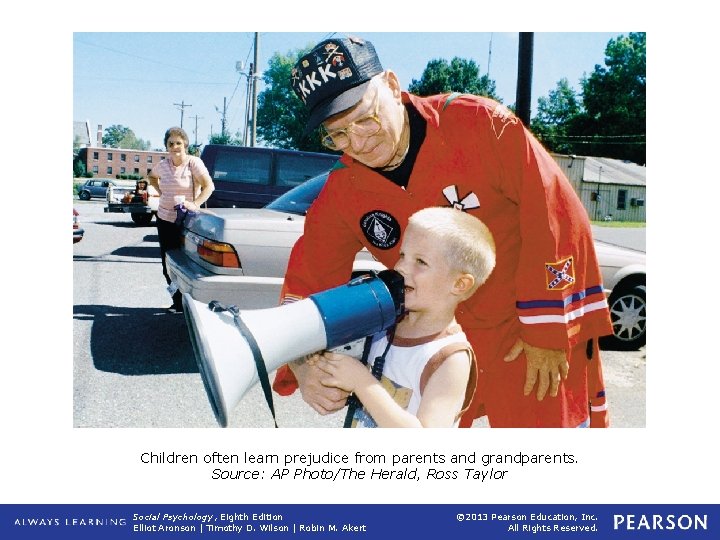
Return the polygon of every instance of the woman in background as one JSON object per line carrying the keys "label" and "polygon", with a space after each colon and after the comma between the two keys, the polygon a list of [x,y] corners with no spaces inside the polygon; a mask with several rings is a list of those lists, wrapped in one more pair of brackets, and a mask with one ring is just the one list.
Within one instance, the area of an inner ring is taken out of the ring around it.
{"label": "woman in background", "polygon": [[214,185],[206,167],[200,158],[188,154],[189,139],[185,131],[178,127],[171,127],[165,132],[164,143],[168,152],[168,156],[156,164],[148,176],[148,182],[161,194],[157,214],[157,224],[163,272],[172,298],[172,304],[166,311],[170,313],[183,313],[182,295],[170,278],[166,266],[166,254],[169,249],[180,249],[183,228],[182,224],[176,224],[177,213],[176,204],[184,197],[183,205],[187,211],[197,211],[200,206],[208,200],[214,189]]}

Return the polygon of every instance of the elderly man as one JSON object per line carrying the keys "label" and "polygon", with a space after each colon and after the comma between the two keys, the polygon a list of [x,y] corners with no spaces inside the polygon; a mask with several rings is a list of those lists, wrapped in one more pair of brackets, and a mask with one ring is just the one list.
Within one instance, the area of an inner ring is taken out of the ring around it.
{"label": "elderly man", "polygon": [[[293,248],[281,297],[287,303],[347,281],[356,252],[365,246],[387,268],[396,264],[401,237],[409,216],[424,206],[452,206],[482,220],[492,232],[497,246],[497,265],[490,279],[476,295],[458,306],[457,316],[476,352],[478,381],[475,399],[460,423],[464,428],[486,413],[491,427],[604,427],[608,424],[597,337],[612,332],[586,211],[556,163],[507,107],[481,96],[451,94],[422,98],[404,92],[394,72],[382,68],[372,43],[355,37],[324,40],[299,60],[292,72],[292,88],[309,109],[308,131],[320,126],[323,145],[344,153],[308,214],[304,234]],[[338,389],[322,386],[317,366],[299,361],[279,370],[273,388],[284,395],[299,386],[304,400],[322,415],[343,408],[347,395]]]}

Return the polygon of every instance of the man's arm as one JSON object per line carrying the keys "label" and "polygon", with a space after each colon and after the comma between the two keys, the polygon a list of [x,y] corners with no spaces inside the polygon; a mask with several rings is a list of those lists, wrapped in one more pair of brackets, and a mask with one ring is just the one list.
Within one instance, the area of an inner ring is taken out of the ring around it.
{"label": "man's arm", "polygon": [[568,352],[579,342],[607,332],[609,320],[587,214],[574,189],[552,157],[518,121],[508,125],[496,144],[497,152],[500,157],[500,189],[518,205],[520,230],[522,241],[516,277],[516,307],[521,326],[521,336],[504,359],[511,362],[523,352],[528,362],[523,394],[528,395],[537,384],[537,397],[540,401],[546,394],[556,397],[561,380],[566,379],[569,368]]}
{"label": "man's arm", "polygon": [[[281,304],[296,301],[315,293],[347,282],[351,276],[353,260],[362,245],[345,222],[342,210],[344,203],[342,187],[334,189],[332,184],[334,173],[331,173],[327,183],[307,214],[303,234],[293,247],[280,297]],[[344,407],[348,393],[337,389],[324,386],[320,383],[321,374],[315,366],[296,361],[278,369],[273,388],[279,395],[290,395],[299,387],[304,400],[320,414],[328,414]]]}

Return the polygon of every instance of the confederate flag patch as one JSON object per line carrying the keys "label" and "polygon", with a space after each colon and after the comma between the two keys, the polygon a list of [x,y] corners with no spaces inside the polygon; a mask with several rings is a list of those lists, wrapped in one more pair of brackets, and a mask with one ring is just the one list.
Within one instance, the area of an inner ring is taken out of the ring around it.
{"label": "confederate flag patch", "polygon": [[562,290],[574,284],[575,283],[573,257],[567,258],[557,262],[545,263],[546,275],[547,290]]}

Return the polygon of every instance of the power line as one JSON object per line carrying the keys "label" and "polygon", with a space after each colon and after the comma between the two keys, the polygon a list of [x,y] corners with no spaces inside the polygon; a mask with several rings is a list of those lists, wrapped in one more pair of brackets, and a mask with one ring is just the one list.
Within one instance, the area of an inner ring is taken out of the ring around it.
{"label": "power line", "polygon": [[190,69],[185,66],[180,66],[172,64],[168,64],[166,60],[157,60],[149,58],[119,50],[85,41],[81,39],[76,38],[74,42],[110,51],[115,53],[157,64],[198,74],[202,75],[204,73]]}
{"label": "power line", "polygon": [[560,138],[550,136],[541,138],[546,141],[552,140],[559,143],[563,142],[567,142],[571,144],[591,144],[614,145],[644,145],[647,143],[644,141],[635,141],[637,142],[629,141],[617,141],[619,142],[612,141],[590,140],[580,140],[566,141]]}
{"label": "power line", "polygon": [[561,137],[570,139],[573,138],[594,138],[598,139],[603,138],[601,139],[610,138],[642,138],[646,137],[646,134],[633,134],[629,135],[555,135],[555,137]]}

